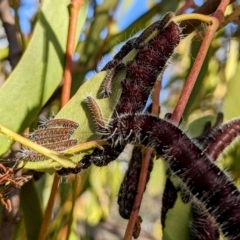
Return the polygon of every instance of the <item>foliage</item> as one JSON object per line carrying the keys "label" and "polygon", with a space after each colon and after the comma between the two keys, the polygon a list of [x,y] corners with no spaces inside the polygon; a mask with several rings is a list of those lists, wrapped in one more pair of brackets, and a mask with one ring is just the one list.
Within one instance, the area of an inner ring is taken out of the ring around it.
{"label": "foliage", "polygon": [[[0,123],[16,132],[21,133],[27,128],[35,129],[39,115],[50,117],[53,110],[56,114],[60,108],[61,79],[63,74],[69,15],[67,8],[69,1],[45,0],[42,5],[36,17],[36,22],[31,39],[19,63],[0,89]],[[94,125],[91,116],[83,102],[88,94],[95,98],[103,111],[104,119],[108,120],[118,100],[121,76],[114,82],[113,95],[109,98],[100,99],[98,95],[106,72],[95,74],[90,80],[86,81],[87,76],[99,66],[102,62],[119,49],[118,42],[122,43],[132,35],[133,31],[138,31],[145,28],[168,11],[175,12],[189,1],[168,1],[164,0],[159,3],[152,2],[152,7],[148,6],[146,11],[131,23],[127,22],[128,26],[124,29],[119,29],[118,21],[124,21],[120,17],[116,17],[115,12],[124,12],[126,20],[136,10],[131,6],[135,1],[130,1],[128,5],[121,6],[120,2],[115,0],[106,0],[97,5],[93,0],[88,7],[94,13],[86,17],[88,5],[87,0],[79,13],[77,33],[82,35],[76,45],[76,56],[81,56],[74,62],[73,71],[72,99],[57,115],[58,119],[62,117],[73,120],[79,123],[80,127],[74,135],[80,143],[101,137],[93,135]],[[108,227],[122,236],[127,222],[119,218],[117,211],[116,197],[127,163],[122,161],[116,161],[103,168],[92,167],[77,176],[78,180],[77,184],[73,181],[73,177],[62,178],[59,186],[53,213],[53,218],[48,228],[47,239],[67,239],[67,226],[72,226],[68,239],[90,239],[95,229],[97,237],[106,234],[97,232],[104,228],[104,221]],[[237,19],[236,24],[231,24],[217,32],[207,54],[183,116],[185,127],[194,121],[190,126],[190,130],[193,135],[198,135],[199,131],[207,120],[212,120],[218,111],[223,111],[226,121],[240,116],[240,112],[237,107],[239,83],[237,73],[240,67],[239,60],[239,32]],[[160,224],[160,204],[165,182],[165,164],[159,159],[156,163],[149,183],[141,211],[144,221],[142,225],[143,229],[140,239],[159,239],[161,235],[164,240],[171,239],[189,239],[189,220],[191,216],[191,210],[189,205],[183,204],[179,198],[173,209],[169,211],[166,222],[167,226],[163,233]],[[45,173],[38,181],[31,181],[22,187],[20,197],[23,216],[14,232],[15,239],[37,239],[40,227],[50,193],[53,176]],[[185,37],[177,48],[177,52],[165,72],[163,79],[163,88],[161,92],[161,116],[173,111],[183,85],[190,71],[200,46],[201,42],[191,41],[191,37]],[[235,145],[227,153],[222,156],[219,165],[223,168],[228,168],[235,180],[239,182],[240,175],[238,159],[240,155],[239,151]],[[31,163],[27,164],[25,169],[35,169],[52,173],[55,171],[48,159],[37,166]],[[0,155],[6,154],[12,144],[12,140],[0,134]],[[77,155],[72,158],[76,163],[81,156]],[[197,32],[204,31],[205,26],[196,29]],[[105,239],[113,239],[109,232]],[[107,37],[101,37],[105,29]],[[228,12],[234,7],[229,6]],[[73,212],[70,210],[75,203]],[[196,4],[191,6],[197,8]]]}

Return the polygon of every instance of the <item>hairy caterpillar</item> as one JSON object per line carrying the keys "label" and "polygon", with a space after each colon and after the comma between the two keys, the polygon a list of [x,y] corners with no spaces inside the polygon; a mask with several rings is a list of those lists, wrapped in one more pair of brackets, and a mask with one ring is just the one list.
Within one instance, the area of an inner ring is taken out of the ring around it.
{"label": "hairy caterpillar", "polygon": [[169,178],[167,178],[165,185],[164,191],[162,199],[161,219],[161,223],[163,228],[165,227],[165,223],[166,215],[169,209],[173,208],[175,202],[177,198],[177,189],[176,191],[175,187]]}
{"label": "hairy caterpillar", "polygon": [[128,40],[122,47],[118,53],[113,57],[113,60],[112,60],[105,65],[101,70],[102,71],[112,69],[116,67],[120,62],[121,64],[122,59],[133,49],[133,44],[136,40],[136,38],[131,38],[133,39]]}
{"label": "hairy caterpillar", "polygon": [[161,20],[157,21],[150,26],[141,33],[140,36],[133,38],[127,41],[120,50],[113,58],[113,59],[104,66],[101,71],[108,70],[113,68],[117,66],[128,53],[134,48],[139,49],[143,47],[151,38],[152,33],[156,30],[161,31],[174,15],[172,12],[168,12],[170,13],[165,14],[163,18]]}
{"label": "hairy caterpillar", "polygon": [[206,154],[214,160],[214,161],[218,159],[219,155],[223,152],[225,148],[231,144],[240,134],[240,119],[235,119],[237,120],[233,120],[228,123],[224,124],[217,128],[213,128],[207,136],[203,141],[203,148]]}
{"label": "hairy caterpillar", "polygon": [[71,120],[67,119],[50,119],[46,121],[40,125],[40,129],[41,127],[44,128],[57,127],[57,126],[69,128],[75,129],[78,128],[79,124]]}
{"label": "hairy caterpillar", "polygon": [[63,168],[57,171],[58,174],[61,175],[67,175],[71,173],[76,174],[80,172],[84,169],[86,169],[91,166],[92,163],[96,166],[100,167],[108,165],[111,162],[116,159],[123,150],[124,148],[120,146],[119,146],[115,148],[111,148],[113,147],[109,145],[105,145],[103,150],[96,148],[91,155],[84,156],[80,162],[79,162],[75,168]]}
{"label": "hairy caterpillar", "polygon": [[126,77],[122,82],[122,94],[113,114],[114,117],[119,114],[128,113],[134,113],[141,112],[145,106],[146,102],[151,91],[158,76],[166,64],[173,53],[180,40],[180,30],[177,24],[171,21],[168,26],[162,30],[162,31],[140,50],[134,60],[128,62],[126,65],[127,70]]}
{"label": "hairy caterpillar", "polygon": [[[193,141],[197,143],[200,148],[214,161],[216,161],[221,153],[223,152],[225,148],[229,146],[240,134],[240,120],[238,119],[229,122],[225,124],[221,125],[223,121],[223,113],[219,112],[217,116],[216,123],[212,126],[210,121],[206,123],[202,133],[200,136],[194,138]],[[210,220],[209,216],[207,219],[198,220],[202,222],[201,226],[203,229],[210,226]],[[164,193],[166,196],[171,195],[175,192],[177,192],[177,190],[173,188],[170,188],[166,186]],[[193,228],[196,230],[193,233],[197,235],[197,230],[201,231],[199,226]],[[202,218],[207,216],[207,214],[199,214],[195,216],[202,217]],[[164,201],[163,197],[163,206],[168,206],[168,201]],[[201,234],[202,238],[205,231],[204,230]],[[162,218],[162,224],[165,220],[165,218]],[[202,225],[205,222],[207,226]],[[165,207],[164,210],[169,210]],[[194,221],[195,224],[199,221]]]}
{"label": "hairy caterpillar", "polygon": [[[71,136],[76,128],[79,126],[76,122],[66,119],[50,119],[41,124],[39,128],[30,134],[29,136],[32,141],[37,143],[46,148],[57,151],[62,151],[77,144],[77,140],[76,139],[72,139]],[[44,160],[48,158],[47,157],[35,151],[28,148],[22,148],[20,151],[19,158],[23,160],[38,161]]]}
{"label": "hairy caterpillar", "polygon": [[192,234],[191,239],[194,240],[218,240],[220,236],[218,227],[215,221],[209,214],[201,205],[193,203],[192,210],[192,215],[193,219],[191,225],[191,232]]}
{"label": "hairy caterpillar", "polygon": [[167,161],[173,173],[177,175],[186,185],[193,196],[201,202],[219,225],[224,235],[230,239],[239,239],[240,235],[240,194],[237,188],[219,168],[204,154],[200,148],[196,145],[178,128],[169,122],[150,115],[138,114],[127,114],[111,120],[107,128],[101,130],[105,137],[107,135],[107,140],[114,146],[123,145],[127,143],[139,144],[152,147]]}
{"label": "hairy caterpillar", "polygon": [[74,131],[74,129],[68,128],[47,128],[45,129],[38,129],[34,131],[34,132],[30,134],[30,139],[34,141],[40,141],[40,139],[42,139],[52,137],[57,137],[65,135],[72,135]]}
{"label": "hairy caterpillar", "polygon": [[[142,152],[141,147],[135,147],[133,150],[132,157],[129,163],[129,166],[127,172],[126,172],[122,182],[120,188],[118,195],[118,200],[117,200],[119,207],[119,213],[123,218],[128,219],[129,219],[134,203],[137,192],[138,185],[142,164]],[[152,157],[149,165],[147,179],[146,184],[149,180],[151,171],[152,171],[153,165],[153,157]]]}

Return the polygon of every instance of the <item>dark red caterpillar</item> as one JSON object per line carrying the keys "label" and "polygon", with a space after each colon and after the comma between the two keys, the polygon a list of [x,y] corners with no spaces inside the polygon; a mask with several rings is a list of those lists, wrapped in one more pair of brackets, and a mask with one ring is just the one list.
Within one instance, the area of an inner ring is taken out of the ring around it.
{"label": "dark red caterpillar", "polygon": [[177,175],[186,185],[193,196],[201,202],[208,211],[214,218],[216,222],[220,227],[224,235],[230,239],[240,239],[240,193],[236,187],[222,171],[203,153],[201,149],[192,142],[185,133],[171,123],[153,116],[140,114],[123,115],[110,121],[109,126],[101,131],[114,146],[123,145],[128,143],[139,144],[152,147],[167,161],[173,173]]}
{"label": "dark red caterpillar", "polygon": [[[216,161],[221,153],[240,135],[240,120],[238,119],[228,122],[227,124],[221,125],[223,121],[223,114],[220,112],[217,117],[216,123],[211,127],[211,122],[207,122],[203,130],[202,134],[194,139],[200,147],[205,153],[207,155],[212,158],[213,161]],[[196,211],[196,205],[194,210],[196,213],[194,216],[198,219],[193,219],[192,228],[193,239],[218,239],[218,232],[214,222],[210,222],[213,220],[207,213],[204,209],[202,213],[200,212],[201,208],[199,205]],[[173,192],[175,190],[165,188],[164,194],[168,195],[168,194]],[[198,238],[199,235],[202,238]],[[210,229],[212,225],[212,230]]]}
{"label": "dark red caterpillar", "polygon": [[177,24],[171,21],[168,26],[165,28],[155,37],[147,44],[142,48],[139,51],[135,59],[128,62],[126,66],[127,68],[126,78],[122,82],[122,93],[119,101],[114,112],[113,116],[117,116],[118,114],[129,113],[134,113],[141,112],[144,108],[147,100],[150,94],[156,80],[158,76],[169,60],[180,40],[180,30]]}
{"label": "dark red caterpillar", "polygon": [[165,226],[165,221],[167,213],[169,209],[173,208],[175,202],[177,198],[177,189],[176,191],[175,187],[169,178],[168,176],[165,185],[162,201],[161,218],[161,222],[163,229]]}
{"label": "dark red caterpillar", "polygon": [[151,36],[156,29],[159,33],[159,31],[164,30],[163,29],[169,21],[174,15],[172,12],[170,12],[166,14],[165,15],[161,20],[157,21],[150,26],[141,33],[140,36],[131,39],[126,42],[120,50],[113,58],[113,59],[104,66],[101,71],[112,69],[122,62],[123,59],[133,48],[138,49],[142,48],[146,43],[148,43],[152,36]]}
{"label": "dark red caterpillar", "polygon": [[212,128],[208,135],[207,135],[203,141],[203,148],[206,154],[214,160],[214,161],[218,159],[219,156],[225,149],[227,147],[240,135],[240,119],[236,119],[231,121],[216,128],[216,127]]}
{"label": "dark red caterpillar", "polygon": [[[122,182],[120,188],[118,195],[119,214],[125,219],[129,219],[130,215],[132,211],[136,195],[137,195],[138,182],[139,182],[140,175],[142,164],[142,151],[141,147],[135,147],[133,150],[132,157],[129,163],[129,166],[127,172],[126,172]],[[153,157],[152,157],[149,165],[147,179],[146,184],[149,180],[151,171],[152,171],[153,167]]]}

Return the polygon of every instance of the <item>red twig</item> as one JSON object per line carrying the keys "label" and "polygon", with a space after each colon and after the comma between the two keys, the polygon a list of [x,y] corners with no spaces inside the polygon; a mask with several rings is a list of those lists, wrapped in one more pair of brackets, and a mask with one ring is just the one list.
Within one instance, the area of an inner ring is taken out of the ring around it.
{"label": "red twig", "polygon": [[188,9],[192,7],[196,8],[196,5],[194,1],[192,0],[186,0],[184,5],[177,11],[176,15],[180,15],[185,13],[187,10]]}
{"label": "red twig", "polygon": [[[138,215],[141,204],[142,199],[145,189],[150,161],[152,156],[152,151],[154,151],[150,148],[147,148],[143,157],[142,162],[141,172],[140,174],[137,192],[134,203],[133,207],[128,223],[124,238],[124,240],[128,240],[132,239],[133,233],[135,228]],[[152,111],[150,112],[154,115],[158,116],[159,112],[159,99],[161,87],[161,79],[162,75],[161,75],[159,80],[156,81],[154,90],[153,99]]]}
{"label": "red twig", "polygon": [[63,76],[64,81],[62,93],[61,102],[62,107],[69,101],[70,97],[72,80],[72,58],[74,51],[74,43],[75,39],[77,22],[79,10],[82,5],[84,4],[84,0],[72,0],[70,6],[70,19],[68,37],[67,43],[66,58],[66,63],[64,73],[64,78]]}
{"label": "red twig", "polygon": [[178,124],[182,116],[189,98],[203,63],[208,50],[214,35],[220,24],[223,21],[224,17],[224,12],[229,3],[229,0],[223,0],[220,4],[217,9],[213,15],[211,22],[211,26],[209,26],[197,56],[189,75],[186,81],[185,85],[183,89],[180,97],[171,117],[172,122]]}

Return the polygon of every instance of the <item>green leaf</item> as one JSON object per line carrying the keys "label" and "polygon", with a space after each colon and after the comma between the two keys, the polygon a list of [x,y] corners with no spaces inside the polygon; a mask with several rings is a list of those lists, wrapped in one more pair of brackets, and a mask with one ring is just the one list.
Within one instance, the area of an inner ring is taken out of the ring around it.
{"label": "green leaf", "polygon": [[190,230],[189,225],[191,217],[191,204],[184,204],[181,200],[180,196],[178,196],[177,200],[173,208],[169,210],[166,219],[165,226],[163,234],[163,240],[173,240],[182,239],[186,240],[190,239]]}
{"label": "green leaf", "polygon": [[239,99],[239,95],[240,83],[239,78],[240,64],[238,64],[236,71],[233,77],[229,82],[227,88],[227,93],[224,100],[224,105],[223,107],[224,111],[224,115],[227,120],[229,120],[235,117],[239,117],[240,115],[240,109],[238,105],[237,99]]}
{"label": "green leaf", "polygon": [[196,137],[200,135],[201,135],[202,132],[204,128],[206,123],[209,121],[210,121],[212,125],[214,125],[216,121],[216,116],[212,115],[208,115],[206,116],[205,116],[195,120],[189,124],[187,133],[192,137]]}
{"label": "green leaf", "polygon": [[[232,76],[233,76],[230,80],[227,85],[227,93],[224,100],[223,110],[224,114],[225,120],[229,120],[240,116],[240,110],[238,105],[239,97],[239,93],[240,85],[239,76],[238,74],[240,70],[240,65],[239,62],[236,69],[235,70],[235,74],[233,71]],[[233,178],[234,178],[236,182],[239,182],[240,176],[240,164],[239,159],[240,155],[239,146],[239,142],[235,143],[237,144],[231,144],[229,148],[227,150],[227,155],[222,154],[221,163],[222,161],[224,167],[228,169],[229,173],[230,171]]]}
{"label": "green leaf", "polygon": [[[88,141],[100,139],[102,136],[95,134],[95,120],[84,102],[87,96],[92,96],[96,101],[98,105],[102,112],[103,118],[107,123],[110,119],[121,93],[121,82],[125,77],[125,71],[123,71],[117,75],[113,82],[112,91],[111,97],[107,98],[101,98],[101,94],[100,94],[104,80],[106,75],[106,71],[97,74],[92,78],[83,84],[76,94],[71,98],[67,105],[62,108],[60,112],[56,116],[56,118],[63,118],[72,120],[80,124],[78,128],[77,128],[72,136],[78,140],[78,143],[84,143]],[[54,172],[57,169],[62,166],[51,160],[43,160],[45,161],[34,162],[28,161],[24,168],[37,170],[38,171],[47,171],[50,173]],[[90,154],[92,151],[86,151],[76,154],[71,158],[73,162],[78,163],[86,154]],[[124,63],[132,59],[136,54],[137,50],[132,50],[123,60]]]}
{"label": "green leaf", "polygon": [[[65,51],[66,47],[69,21],[69,7],[70,0],[45,0],[38,15],[37,21],[32,38],[25,53],[5,84],[0,89],[0,120],[1,124],[16,132],[23,132],[34,120],[42,107],[52,95],[62,79],[65,59]],[[85,1],[85,3],[81,8],[79,15],[76,39],[78,39],[80,30],[85,21],[88,1]],[[9,138],[0,135],[0,155],[4,154],[9,148],[12,142]]]}

